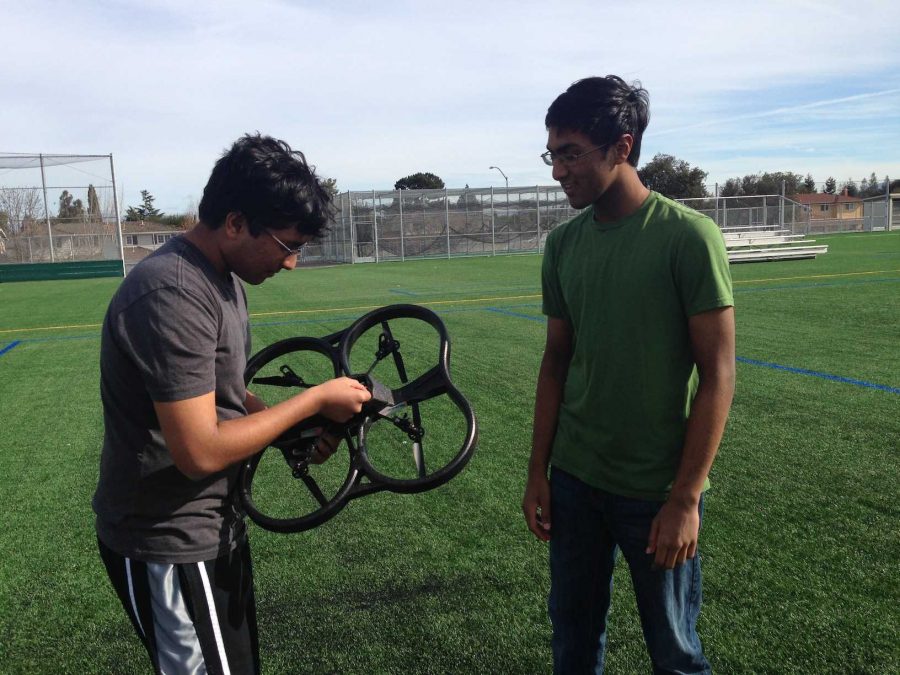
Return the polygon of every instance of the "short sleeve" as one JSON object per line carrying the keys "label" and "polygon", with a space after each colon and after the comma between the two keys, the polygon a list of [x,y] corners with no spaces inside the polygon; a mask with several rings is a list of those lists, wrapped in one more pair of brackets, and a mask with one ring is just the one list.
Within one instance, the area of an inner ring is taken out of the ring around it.
{"label": "short sleeve", "polygon": [[158,402],[178,401],[206,394],[216,389],[215,364],[219,321],[214,307],[182,289],[166,287],[146,294],[123,310],[116,319],[115,328],[120,346],[133,361],[141,376],[151,399]]}
{"label": "short sleeve", "polygon": [[726,247],[721,232],[714,222],[706,218],[701,218],[686,224],[679,240],[675,264],[676,279],[682,305],[687,316],[691,316],[715,309],[734,305],[732,282]]}
{"label": "short sleeve", "polygon": [[558,262],[558,236],[554,236],[559,230],[552,232],[547,239],[542,264],[542,312],[549,317],[568,319],[569,315],[563,295],[559,277]]}

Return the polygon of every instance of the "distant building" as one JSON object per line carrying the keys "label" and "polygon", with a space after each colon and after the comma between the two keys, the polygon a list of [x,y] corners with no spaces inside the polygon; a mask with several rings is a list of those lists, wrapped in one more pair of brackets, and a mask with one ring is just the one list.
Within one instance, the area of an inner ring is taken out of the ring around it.
{"label": "distant building", "polygon": [[170,225],[156,222],[144,221],[122,221],[123,245],[127,247],[141,247],[151,251],[156,249],[172,238],[186,231],[181,225]]}
{"label": "distant building", "polygon": [[170,225],[162,223],[147,221],[122,221],[123,248],[126,266],[129,269],[142,259],[171,239],[185,232],[185,228],[181,225]]}
{"label": "distant building", "polygon": [[808,207],[810,211],[810,220],[854,220],[863,218],[864,211],[863,200],[858,197],[848,196],[846,189],[840,194],[819,193],[805,194],[797,194],[789,197],[794,201]]}

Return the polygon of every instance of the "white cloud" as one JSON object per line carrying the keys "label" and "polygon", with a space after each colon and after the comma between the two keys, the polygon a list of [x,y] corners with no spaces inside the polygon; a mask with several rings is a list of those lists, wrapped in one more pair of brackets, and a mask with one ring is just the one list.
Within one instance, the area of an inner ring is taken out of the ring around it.
{"label": "white cloud", "polygon": [[[900,46],[887,1],[833,2],[668,2],[646,0],[629,3],[571,2],[392,2],[377,4],[358,2],[120,1],[61,3],[33,0],[28,3],[0,2],[5,28],[0,64],[2,151],[113,152],[126,203],[137,203],[140,189],[150,189],[165,212],[181,210],[198,197],[215,157],[239,134],[257,130],[287,139],[344,189],[384,188],[413,171],[435,171],[452,186],[500,184],[501,176],[486,167],[499,164],[515,186],[550,182],[549,172],[537,158],[544,143],[543,116],[550,101],[576,78],[613,72],[641,80],[650,91],[653,115],[644,152],[671,152],[709,171],[741,159],[749,165],[732,173],[783,168],[784,161],[806,172],[810,154],[837,164],[830,172],[845,175],[858,156],[869,171],[886,171],[900,151],[896,97],[870,95],[900,86]],[[789,120],[802,120],[809,128],[785,132]],[[848,99],[841,104],[809,106],[833,99]],[[847,126],[850,118],[860,122],[858,131]],[[838,138],[841,151],[828,153]]]}

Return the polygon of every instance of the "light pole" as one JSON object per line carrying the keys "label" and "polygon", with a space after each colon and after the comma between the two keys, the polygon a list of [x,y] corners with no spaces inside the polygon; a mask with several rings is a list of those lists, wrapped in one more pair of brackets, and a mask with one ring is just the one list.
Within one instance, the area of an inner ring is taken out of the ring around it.
{"label": "light pole", "polygon": [[490,166],[489,169],[494,169],[498,170],[503,177],[505,181],[506,187],[506,205],[507,219],[509,215],[509,190],[508,179],[506,175],[500,167],[494,166]]}

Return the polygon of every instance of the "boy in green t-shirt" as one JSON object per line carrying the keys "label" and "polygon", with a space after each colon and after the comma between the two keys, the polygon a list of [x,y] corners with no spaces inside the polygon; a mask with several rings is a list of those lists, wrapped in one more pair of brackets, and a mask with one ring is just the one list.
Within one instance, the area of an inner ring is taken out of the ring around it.
{"label": "boy in green t-shirt", "polygon": [[538,377],[532,451],[522,509],[531,532],[550,545],[551,588],[549,605],[555,673],[602,673],[612,578],[617,550],[621,549],[630,569],[646,643],[655,672],[709,673],[696,628],[701,599],[697,544],[708,474],[720,442],[734,390],[735,370],[733,297],[727,255],[720,231],[711,220],[644,187],[636,171],[642,136],[649,118],[648,92],[615,76],[577,81],[550,105],[545,121],[549,134],[545,159],[573,207],[584,211],[548,235],[543,266],[543,311],[548,317],[546,348]]}

